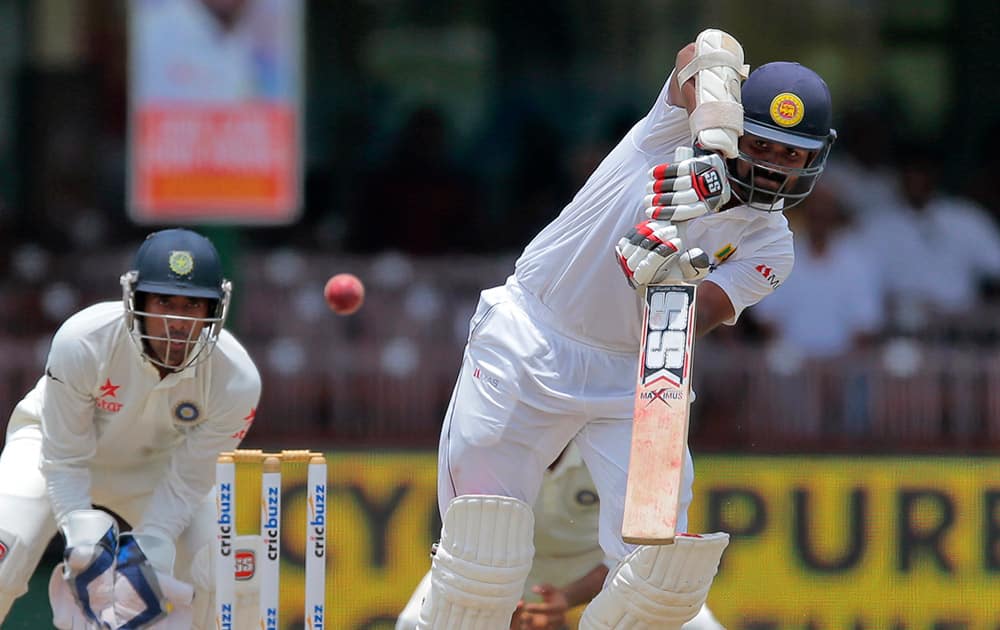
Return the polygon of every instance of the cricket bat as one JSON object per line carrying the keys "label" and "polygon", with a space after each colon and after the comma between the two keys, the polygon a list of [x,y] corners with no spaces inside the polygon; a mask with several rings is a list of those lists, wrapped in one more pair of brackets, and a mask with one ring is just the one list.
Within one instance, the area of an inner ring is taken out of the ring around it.
{"label": "cricket bat", "polygon": [[688,433],[690,384],[695,317],[696,285],[680,281],[647,286],[644,301],[641,350],[635,398],[633,428],[622,533],[624,541],[635,544],[671,544],[675,538],[683,466]]}

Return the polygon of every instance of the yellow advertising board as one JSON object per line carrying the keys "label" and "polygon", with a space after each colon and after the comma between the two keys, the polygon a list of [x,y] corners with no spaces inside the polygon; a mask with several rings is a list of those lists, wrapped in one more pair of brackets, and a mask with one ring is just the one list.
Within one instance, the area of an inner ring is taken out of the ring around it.
{"label": "yellow advertising board", "polygon": [[[715,614],[729,630],[980,629],[1000,629],[1000,462],[983,458],[908,457],[746,457],[713,455],[696,458],[695,498],[689,515],[693,531],[729,531],[733,536],[709,599]],[[428,547],[438,534],[435,455],[425,452],[372,452],[329,452],[328,606],[327,629],[348,630],[392,628],[395,617],[429,565]],[[304,470],[286,472],[282,555],[284,563],[281,628],[301,619],[302,550]],[[243,499],[237,507],[242,534],[254,531],[257,503]],[[240,497],[253,485],[244,482]]]}
{"label": "yellow advertising board", "polygon": [[[326,627],[332,630],[391,629],[398,613],[429,566],[429,546],[437,538],[440,526],[436,501],[436,457],[426,452],[356,452],[326,452],[328,467],[327,515],[327,606]],[[282,480],[282,519],[280,628],[303,627],[304,558],[306,523],[305,495],[306,465],[284,464]],[[241,465],[237,467],[237,530],[239,534],[258,533],[260,479],[259,466]]]}
{"label": "yellow advertising board", "polygon": [[988,459],[946,458],[831,457],[827,458],[775,457],[763,458],[707,457],[699,459],[691,526],[729,531],[735,534],[712,592],[711,606],[730,628],[781,628],[992,629],[1000,626],[1000,462]]}

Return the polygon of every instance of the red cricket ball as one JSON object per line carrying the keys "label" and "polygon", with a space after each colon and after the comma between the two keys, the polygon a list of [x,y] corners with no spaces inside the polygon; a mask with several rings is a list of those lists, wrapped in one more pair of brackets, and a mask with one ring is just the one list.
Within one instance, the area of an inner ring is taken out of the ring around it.
{"label": "red cricket ball", "polygon": [[363,304],[365,291],[364,286],[358,277],[349,273],[340,273],[331,277],[327,282],[324,288],[324,297],[331,310],[340,315],[348,315],[356,312]]}

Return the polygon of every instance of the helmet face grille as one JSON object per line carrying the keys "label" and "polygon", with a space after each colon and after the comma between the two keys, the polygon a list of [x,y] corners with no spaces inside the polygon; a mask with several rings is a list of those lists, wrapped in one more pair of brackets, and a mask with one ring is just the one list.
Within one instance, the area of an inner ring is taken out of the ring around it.
{"label": "helmet face grille", "polygon": [[[800,203],[811,193],[824,169],[830,146],[828,145],[815,155],[804,168],[787,167],[767,162],[753,157],[741,151],[739,157],[728,161],[727,169],[733,193],[744,205],[767,211],[777,211],[786,210]],[[758,185],[757,180],[762,177],[778,184],[775,190]],[[743,162],[746,166],[746,176],[740,176],[738,162]]]}
{"label": "helmet face grille", "polygon": [[[174,371],[180,371],[204,361],[212,352],[222,328],[223,319],[219,317],[211,317],[201,318],[155,314],[140,310],[134,312],[135,324],[131,333],[138,344],[145,359],[156,366]],[[162,320],[164,333],[160,335],[148,334],[148,321],[153,318],[158,318]],[[161,346],[165,348],[163,356],[153,349]],[[176,334],[171,331],[184,329],[189,332]]]}

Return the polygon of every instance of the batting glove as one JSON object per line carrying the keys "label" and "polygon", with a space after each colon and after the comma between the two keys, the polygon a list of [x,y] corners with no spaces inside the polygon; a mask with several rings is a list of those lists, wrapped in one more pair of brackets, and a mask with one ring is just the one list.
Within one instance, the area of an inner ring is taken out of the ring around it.
{"label": "batting glove", "polygon": [[83,509],[70,512],[60,527],[66,541],[62,571],[62,576],[79,610],[89,623],[99,628],[109,627],[103,619],[104,612],[112,606],[115,556],[117,551],[118,529],[115,520],[107,513],[99,510]]}
{"label": "batting glove", "polygon": [[699,247],[685,250],[676,225],[666,221],[646,220],[635,226],[630,232],[620,239],[616,247],[616,256],[630,286],[634,288],[674,280],[696,281],[704,277],[709,272],[709,258]]}
{"label": "batting glove", "polygon": [[676,150],[673,162],[657,165],[650,172],[650,182],[647,186],[647,195],[644,200],[645,213],[648,218],[676,223],[719,211],[731,198],[731,190],[723,158],[714,152],[693,157],[693,150],[687,147],[680,147]]}

